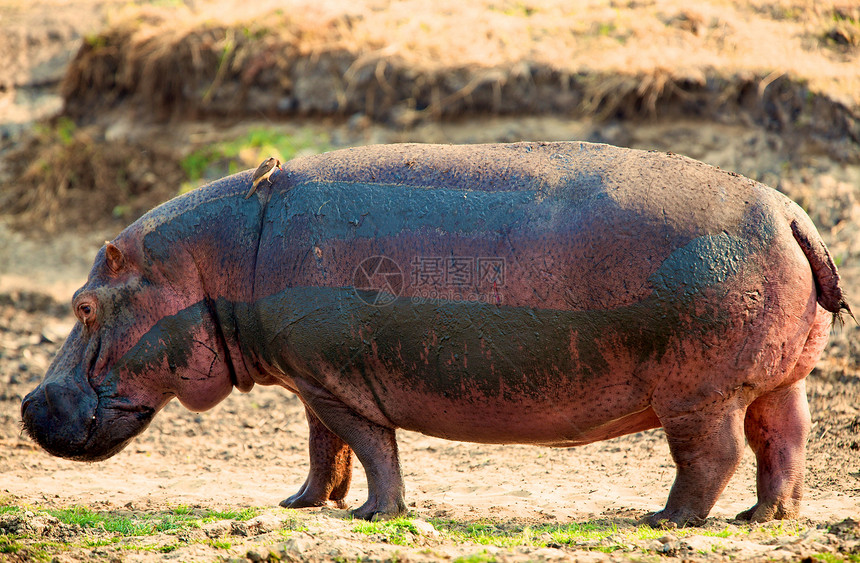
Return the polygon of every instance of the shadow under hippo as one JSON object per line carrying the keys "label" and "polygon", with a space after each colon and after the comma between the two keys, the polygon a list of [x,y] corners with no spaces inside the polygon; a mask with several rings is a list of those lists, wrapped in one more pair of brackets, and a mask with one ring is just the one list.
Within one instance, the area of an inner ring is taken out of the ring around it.
{"label": "shadow under hippo", "polygon": [[738,517],[755,521],[797,517],[802,493],[806,443],[810,424],[804,381],[824,348],[832,318],[847,310],[835,264],[806,213],[783,195],[755,181],[675,155],[574,142],[461,146],[395,145],[349,149],[293,160],[252,185],[251,171],[235,174],[171,200],[144,215],[100,250],[87,282],[72,298],[77,324],[41,384],[22,401],[25,430],[49,453],[77,460],[102,460],[120,451],[174,396],[195,412],[211,408],[236,388],[247,393],[255,384],[283,386],[304,402],[310,430],[310,474],[297,493],[280,503],[288,507],[343,505],[351,480],[353,451],[366,471],[370,496],[354,513],[359,518],[392,517],[406,512],[395,431],[398,427],[453,440],[569,447],[663,426],[678,472],[664,509],[646,518],[650,524],[702,522],[738,466],[746,437],[757,458],[757,503]]}

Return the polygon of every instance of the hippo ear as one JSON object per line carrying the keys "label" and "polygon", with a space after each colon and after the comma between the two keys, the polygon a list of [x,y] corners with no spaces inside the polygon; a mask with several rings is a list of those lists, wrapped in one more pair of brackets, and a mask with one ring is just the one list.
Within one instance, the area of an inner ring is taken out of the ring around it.
{"label": "hippo ear", "polygon": [[116,274],[120,272],[125,264],[125,258],[120,249],[111,243],[106,241],[106,247],[105,256],[107,265],[111,272]]}

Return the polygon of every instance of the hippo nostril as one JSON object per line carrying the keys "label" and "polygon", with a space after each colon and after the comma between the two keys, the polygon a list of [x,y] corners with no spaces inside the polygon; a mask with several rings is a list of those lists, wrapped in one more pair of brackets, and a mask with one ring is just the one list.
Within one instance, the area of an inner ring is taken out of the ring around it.
{"label": "hippo nostril", "polygon": [[43,387],[42,385],[42,392],[44,396],[45,405],[50,409],[53,408],[52,404],[48,390],[48,386],[44,385]]}
{"label": "hippo nostril", "polygon": [[26,417],[26,414],[33,402],[32,393],[24,397],[21,404],[21,415],[23,421]]}

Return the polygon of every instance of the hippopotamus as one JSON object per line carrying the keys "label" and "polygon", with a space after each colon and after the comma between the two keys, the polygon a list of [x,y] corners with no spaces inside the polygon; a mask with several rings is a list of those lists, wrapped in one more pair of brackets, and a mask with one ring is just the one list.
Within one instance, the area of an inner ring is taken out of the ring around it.
{"label": "hippopotamus", "polygon": [[71,299],[77,322],[40,385],[22,401],[22,419],[27,433],[50,454],[81,461],[103,460],[124,448],[173,397],[195,412],[211,408],[236,388],[245,393],[257,385],[279,385],[300,397],[309,423],[310,474],[298,491],[280,504],[286,507],[345,506],[354,452],[366,472],[369,498],[352,513],[365,520],[403,515],[406,509],[395,431],[401,428],[451,440],[571,447],[662,426],[678,471],[664,508],[646,517],[647,523],[697,524],[705,519],[739,464],[747,440],[757,459],[757,503],[738,517],[756,522],[797,517],[802,495],[806,440],[811,426],[804,381],[824,349],[833,319],[849,311],[835,263],[810,219],[797,204],[763,184],[678,155],[577,142],[453,146],[412,144],[352,148],[292,160],[277,168],[253,191],[251,170],[232,175],[168,201],[141,217],[99,250],[87,282]]}

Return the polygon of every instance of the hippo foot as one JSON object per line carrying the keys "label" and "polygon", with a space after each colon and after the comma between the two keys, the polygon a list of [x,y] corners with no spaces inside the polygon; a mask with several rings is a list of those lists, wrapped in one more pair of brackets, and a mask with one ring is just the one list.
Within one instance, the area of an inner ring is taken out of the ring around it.
{"label": "hippo foot", "polygon": [[361,506],[351,512],[352,516],[357,519],[361,519],[373,521],[384,520],[388,520],[406,515],[407,512],[404,500],[401,498],[381,504],[374,499],[370,499]]}
{"label": "hippo foot", "polygon": [[308,485],[307,480],[297,493],[280,502],[278,505],[284,508],[302,508],[328,506],[331,502],[336,508],[343,509],[347,508],[347,505],[343,498],[332,498],[332,493],[321,490],[314,492],[314,487]]}
{"label": "hippo foot", "polygon": [[736,517],[737,520],[748,521],[752,523],[760,523],[772,520],[793,519],[797,518],[799,511],[799,502],[784,503],[780,502],[774,502],[770,503],[758,503],[749,509],[739,513]]}
{"label": "hippo foot", "polygon": [[300,493],[297,493],[280,502],[279,505],[284,508],[296,508],[319,507],[331,505],[339,509],[346,509],[348,506],[346,502],[342,499],[327,499],[311,498]]}
{"label": "hippo foot", "polygon": [[662,510],[655,513],[648,514],[638,521],[641,524],[646,524],[657,529],[674,529],[679,527],[696,526],[701,526],[705,523],[706,519],[690,513],[686,511],[677,511],[673,513],[666,510]]}

